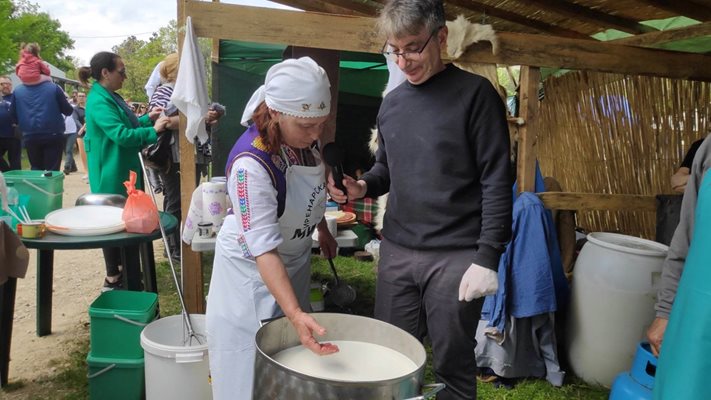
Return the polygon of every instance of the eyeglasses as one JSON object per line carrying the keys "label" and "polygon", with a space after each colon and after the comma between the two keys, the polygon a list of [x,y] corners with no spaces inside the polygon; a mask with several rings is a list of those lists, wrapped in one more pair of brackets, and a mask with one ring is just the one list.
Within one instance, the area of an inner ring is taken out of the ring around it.
{"label": "eyeglasses", "polygon": [[437,27],[431,34],[423,45],[419,50],[395,52],[396,51],[387,51],[386,49],[388,45],[387,40],[384,44],[381,50],[381,52],[384,56],[389,57],[394,61],[397,62],[398,57],[402,57],[403,59],[412,61],[413,60],[419,59],[422,53],[425,49],[433,37],[442,27]]}
{"label": "eyeglasses", "polygon": [[126,76],[126,69],[124,68],[125,69],[117,70],[115,71],[118,72],[122,77],[126,78],[127,74]]}

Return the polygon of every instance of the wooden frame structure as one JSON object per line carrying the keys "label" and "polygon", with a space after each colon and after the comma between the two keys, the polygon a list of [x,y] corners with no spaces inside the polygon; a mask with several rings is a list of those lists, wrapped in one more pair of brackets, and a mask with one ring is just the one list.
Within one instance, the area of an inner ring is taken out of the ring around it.
{"label": "wooden frame structure", "polygon": [[[620,18],[608,21],[623,28],[641,34],[616,42],[598,42],[569,32],[565,37],[526,33],[498,32],[499,51],[494,55],[489,44],[474,45],[459,59],[510,65],[522,65],[520,115],[525,122],[519,130],[519,165],[517,173],[520,191],[532,191],[534,184],[536,152],[536,123],[538,108],[537,94],[540,77],[539,67],[551,67],[711,81],[711,55],[684,53],[647,48],[650,44],[691,35],[707,34],[711,28],[708,23],[674,32],[650,32],[645,28]],[[196,36],[217,39],[231,39],[263,43],[275,43],[322,49],[343,50],[378,53],[383,43],[374,31],[374,19],[370,15],[372,10],[362,2],[353,0],[325,1],[276,1],[280,3],[320,12],[302,12],[270,9],[192,0],[178,0],[178,26],[184,28],[186,17],[190,15]],[[551,208],[575,210],[588,209],[654,211],[655,207],[654,196],[620,195],[581,193],[551,193],[540,194],[544,203]],[[183,290],[189,312],[204,313],[203,279],[199,256],[183,243]],[[195,171],[194,148],[184,139],[185,119],[181,117],[180,131],[182,206],[184,218],[195,186]],[[551,7],[561,7],[564,2],[548,0],[535,0],[536,3],[546,3]],[[447,1],[445,5],[471,5],[479,2],[465,1]],[[603,16],[593,13],[586,13],[585,18],[601,20]],[[689,5],[689,1],[677,0],[676,5]],[[183,34],[179,34],[179,45],[182,50]],[[657,1],[667,7],[671,2]],[[345,15],[329,14],[336,11]],[[560,12],[573,12],[567,9]]]}

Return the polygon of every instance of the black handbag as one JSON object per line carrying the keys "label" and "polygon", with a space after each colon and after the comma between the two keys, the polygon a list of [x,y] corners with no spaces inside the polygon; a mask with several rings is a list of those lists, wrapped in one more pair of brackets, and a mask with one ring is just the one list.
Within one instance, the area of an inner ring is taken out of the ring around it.
{"label": "black handbag", "polygon": [[164,171],[168,171],[172,163],[172,132],[167,131],[158,135],[157,142],[150,145],[141,150],[142,155],[144,160],[149,167]]}

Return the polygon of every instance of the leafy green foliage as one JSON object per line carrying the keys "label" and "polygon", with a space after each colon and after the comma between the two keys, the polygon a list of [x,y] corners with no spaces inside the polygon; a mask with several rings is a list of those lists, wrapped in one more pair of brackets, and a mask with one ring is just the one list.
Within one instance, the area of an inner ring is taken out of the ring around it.
{"label": "leafy green foliage", "polygon": [[[154,67],[168,55],[177,51],[177,24],[175,20],[171,20],[167,26],[160,28],[158,32],[153,33],[149,39],[144,41],[132,36],[112,48],[113,52],[120,55],[126,66],[127,78],[124,82],[123,87],[119,92],[127,101],[145,102],[149,100],[146,95],[144,87]],[[208,71],[208,88],[210,88],[211,76],[209,66],[211,47],[210,39],[199,38],[199,45],[206,62],[206,71]]]}
{"label": "leafy green foliage", "polygon": [[0,0],[0,46],[0,71],[10,72],[18,59],[21,43],[36,42],[41,46],[41,57],[61,70],[65,70],[73,68],[72,58],[66,55],[65,51],[74,48],[74,42],[66,31],[61,30],[61,23],[57,20],[50,17],[48,13],[40,11],[39,6],[26,0]]}

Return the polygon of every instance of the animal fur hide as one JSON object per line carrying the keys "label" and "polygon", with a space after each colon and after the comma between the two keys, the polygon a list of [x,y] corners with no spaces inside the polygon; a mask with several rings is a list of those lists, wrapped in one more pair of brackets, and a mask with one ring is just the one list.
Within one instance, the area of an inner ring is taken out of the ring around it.
{"label": "animal fur hide", "polygon": [[489,64],[456,61],[466,50],[472,44],[481,41],[489,41],[492,46],[492,51],[495,55],[498,50],[498,40],[494,31],[491,25],[474,24],[468,21],[463,15],[459,15],[454,21],[447,21],[446,24],[448,29],[447,46],[447,53],[457,67],[466,71],[485,77],[492,83],[504,101],[506,97],[505,90],[499,85],[497,73],[495,64]]}

